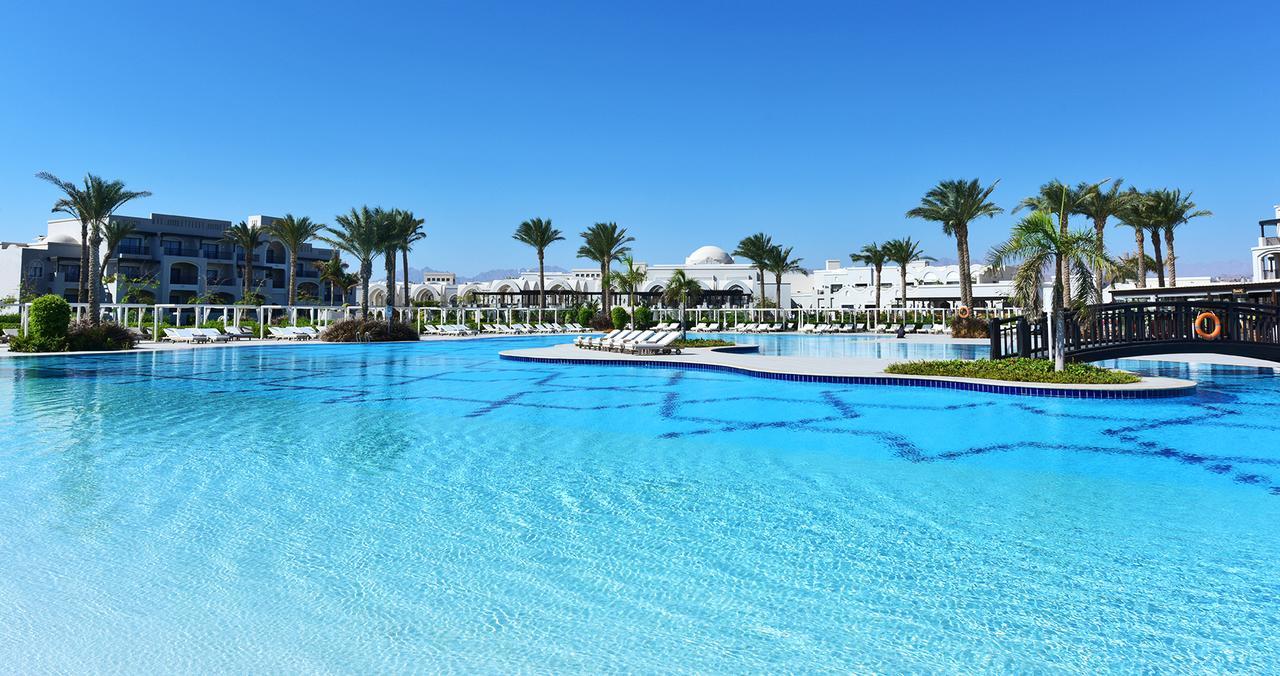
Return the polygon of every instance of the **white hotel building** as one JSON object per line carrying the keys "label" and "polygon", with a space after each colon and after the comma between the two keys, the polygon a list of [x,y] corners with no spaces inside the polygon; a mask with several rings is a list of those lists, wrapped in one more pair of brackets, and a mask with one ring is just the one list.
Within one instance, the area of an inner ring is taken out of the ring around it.
{"label": "white hotel building", "polygon": [[[701,283],[703,292],[696,306],[707,308],[752,307],[760,293],[773,304],[778,298],[779,290],[774,276],[767,272],[761,289],[754,266],[737,261],[722,248],[709,245],[694,250],[682,264],[637,264],[647,273],[637,300],[658,306],[667,281],[677,269]],[[874,270],[869,267],[841,267],[838,261],[828,260],[824,269],[784,275],[780,288],[782,308],[862,309],[875,306]],[[410,299],[416,302],[428,301],[450,306],[533,307],[539,302],[538,271],[527,270],[512,278],[459,284],[452,273],[427,273],[427,280],[411,285]],[[959,304],[959,267],[955,265],[931,265],[924,262],[907,266],[907,306],[914,308],[951,308]],[[546,273],[548,307],[561,307],[591,299],[600,300],[600,273],[598,268],[579,268],[564,272]],[[975,303],[980,306],[1001,307],[1011,290],[1006,277],[995,274],[984,265],[973,265]],[[900,307],[901,274],[897,266],[885,266],[881,278],[881,307]],[[371,284],[370,301],[374,307],[386,304],[386,282]],[[625,294],[618,293],[619,302],[625,302]]]}

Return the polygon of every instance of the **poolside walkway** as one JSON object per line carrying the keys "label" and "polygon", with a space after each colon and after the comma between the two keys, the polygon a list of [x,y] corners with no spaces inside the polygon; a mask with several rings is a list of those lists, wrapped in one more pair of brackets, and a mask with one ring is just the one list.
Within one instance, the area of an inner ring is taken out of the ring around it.
{"label": "poolside walkway", "polygon": [[1081,385],[1013,382],[968,378],[903,375],[885,373],[884,369],[896,360],[865,358],[824,358],[758,355],[754,353],[729,351],[722,348],[691,348],[678,355],[636,355],[584,349],[565,343],[547,347],[510,350],[499,353],[503,359],[534,362],[679,368],[725,371],[772,379],[814,382],[931,387],[1029,396],[1110,399],[1152,398],[1192,393],[1196,385],[1194,381],[1162,377],[1146,377],[1137,383],[1118,385]]}

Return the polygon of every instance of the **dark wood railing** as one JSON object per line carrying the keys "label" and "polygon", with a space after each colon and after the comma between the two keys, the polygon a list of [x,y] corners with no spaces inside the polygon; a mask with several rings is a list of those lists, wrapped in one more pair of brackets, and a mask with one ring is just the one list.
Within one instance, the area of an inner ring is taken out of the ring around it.
{"label": "dark wood railing", "polygon": [[[1280,361],[1280,306],[1222,301],[1152,301],[1095,305],[1083,311],[1067,311],[1065,318],[1065,358],[1074,361],[1091,361],[1141,355],[1184,352],[1212,352]],[[1031,319],[1024,317],[992,320],[990,324],[991,358],[1022,357],[1048,357],[1048,315]],[[1201,335],[1195,330],[1198,319],[1202,322],[1202,332],[1208,334],[1216,326],[1220,328],[1217,336]]]}

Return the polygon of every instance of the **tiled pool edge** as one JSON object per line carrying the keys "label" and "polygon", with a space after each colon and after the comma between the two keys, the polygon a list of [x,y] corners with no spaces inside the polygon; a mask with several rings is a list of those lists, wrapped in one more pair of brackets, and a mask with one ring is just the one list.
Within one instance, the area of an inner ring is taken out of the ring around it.
{"label": "tiled pool edge", "polygon": [[672,368],[736,373],[759,378],[798,382],[919,387],[1034,397],[1112,400],[1151,399],[1190,395],[1196,390],[1195,385],[1178,387],[1135,389],[1090,389],[1055,387],[1051,385],[989,383],[905,376],[847,375],[831,375],[784,373],[745,368],[732,365],[667,361],[619,360],[593,358],[547,357],[500,353],[499,357],[504,360],[539,363],[642,367],[640,368]]}

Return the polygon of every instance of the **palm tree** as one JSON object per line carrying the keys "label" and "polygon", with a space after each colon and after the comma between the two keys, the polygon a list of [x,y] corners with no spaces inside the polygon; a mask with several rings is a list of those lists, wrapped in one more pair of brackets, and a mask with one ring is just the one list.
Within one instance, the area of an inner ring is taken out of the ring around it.
{"label": "palm tree", "polygon": [[882,246],[872,241],[872,244],[865,245],[857,252],[849,254],[852,262],[873,266],[874,270],[873,282],[875,287],[875,305],[878,309],[881,304],[881,276],[883,265],[888,259]]}
{"label": "palm tree", "polygon": [[762,232],[747,236],[741,240],[732,255],[747,259],[755,266],[757,275],[756,286],[758,299],[757,306],[762,305],[765,295],[763,291],[766,263],[769,253],[774,246],[770,236]]}
{"label": "palm tree", "polygon": [[401,250],[403,267],[404,293],[404,306],[408,308],[411,304],[410,297],[410,282],[408,256],[413,245],[425,239],[427,235],[422,226],[425,224],[425,219],[415,219],[410,212],[410,218],[404,222],[403,242]]}
{"label": "palm tree", "polygon": [[635,299],[636,291],[647,280],[647,271],[643,268],[637,267],[634,259],[630,254],[622,256],[621,260],[626,270],[611,272],[611,277],[617,279],[620,290],[627,292],[629,305],[634,308],[636,303]]}
{"label": "palm tree", "polygon": [[534,248],[538,259],[539,281],[539,309],[545,309],[546,305],[545,274],[545,250],[553,243],[564,239],[561,232],[552,226],[551,219],[534,218],[522,222],[515,231],[513,238]]}
{"label": "palm tree", "polygon": [[296,217],[288,212],[283,218],[274,221],[264,227],[265,234],[280,241],[289,250],[287,288],[287,305],[291,306],[296,303],[296,282],[298,253],[305,243],[316,237],[325,226],[323,224],[314,222],[307,216]]}
{"label": "palm tree", "polygon": [[[1122,255],[1116,259],[1117,270],[1112,282],[1127,281],[1132,281],[1138,284],[1148,267],[1154,267],[1154,260],[1144,254],[1139,258],[1138,254],[1131,252]],[[1143,232],[1138,228],[1139,233]]]}
{"label": "palm tree", "polygon": [[702,288],[698,280],[688,276],[683,269],[676,269],[669,278],[663,291],[662,298],[665,304],[678,304],[679,310],[679,319],[682,330],[684,326],[684,314],[687,304],[691,301],[696,301],[701,294]]}
{"label": "palm tree", "polygon": [[[1077,204],[1072,213],[1090,218],[1094,224],[1095,234],[1101,246],[1105,247],[1105,228],[1110,217],[1119,217],[1124,213],[1133,197],[1133,190],[1121,191],[1124,180],[1120,178],[1112,181],[1105,192],[1098,187],[1083,182],[1077,185],[1076,193],[1088,192],[1092,186],[1092,198]],[[1100,290],[1103,284],[1102,270],[1094,270],[1094,285]]]}
{"label": "palm tree", "polygon": [[[1158,244],[1155,251],[1157,259],[1152,259],[1145,254],[1145,234],[1152,226],[1150,199],[1148,195],[1130,187],[1126,194],[1128,199],[1118,215],[1122,224],[1133,229],[1136,243],[1135,262],[1137,266],[1135,285],[1139,288],[1145,288],[1148,268],[1147,261],[1156,262],[1159,257]],[[1162,269],[1159,264],[1155,264],[1155,268],[1160,271],[1160,279],[1163,279]]]}
{"label": "palm tree", "polygon": [[[1025,208],[1057,215],[1060,233],[1064,236],[1069,233],[1069,215],[1077,212],[1085,204],[1092,201],[1100,186],[1110,179],[1094,184],[1081,183],[1079,188],[1074,188],[1055,179],[1039,187],[1038,193],[1022,200],[1012,212],[1016,213]],[[1064,294],[1070,297],[1070,289],[1072,270],[1068,269],[1057,269],[1056,274],[1064,280]],[[1071,262],[1064,259],[1063,264],[1069,266]]]}
{"label": "palm tree", "polygon": [[[1095,232],[1084,230],[1070,231],[1064,235],[1049,213],[1038,210],[1025,217],[1015,225],[1008,240],[994,248],[989,254],[989,263],[994,267],[1003,267],[1006,263],[1021,262],[1014,275],[1012,300],[1029,313],[1038,311],[1039,290],[1043,287],[1046,270],[1051,267],[1057,270],[1068,268],[1077,271],[1073,281],[1077,294],[1070,300],[1072,308],[1082,309],[1099,294],[1088,271],[1099,269],[1113,275],[1119,270],[1116,262],[1109,258]],[[1051,306],[1053,321],[1053,352],[1056,371],[1065,369],[1065,338],[1066,280],[1055,274]]]}
{"label": "palm tree", "polygon": [[[807,275],[808,271],[800,266],[802,258],[792,258],[793,247],[783,248],[779,245],[774,245],[770,250],[765,260],[767,270],[775,275],[777,305],[780,310],[782,309],[781,289],[782,278],[785,273],[797,272]],[[784,327],[786,323],[785,317],[783,323]]]}
{"label": "palm tree", "polygon": [[1152,221],[1156,231],[1163,234],[1166,252],[1165,261],[1168,272],[1168,285],[1172,287],[1176,286],[1176,258],[1174,246],[1174,230],[1194,218],[1212,216],[1212,211],[1197,209],[1191,198],[1191,193],[1183,196],[1180,190],[1160,189],[1149,193],[1149,204]]}
{"label": "palm tree", "polygon": [[[323,261],[314,261],[313,266],[318,270],[321,281],[329,283],[329,300],[332,305],[335,295],[335,291],[342,287],[348,275],[345,271],[349,265],[342,261],[336,249],[331,258]],[[345,286],[342,290],[343,299],[345,300]]]}
{"label": "palm tree", "polygon": [[103,240],[106,248],[100,268],[105,277],[108,264],[115,254],[119,246],[124,239],[136,231],[136,225],[130,221],[111,219],[102,226]]}
{"label": "palm tree", "polygon": [[266,235],[264,229],[258,225],[248,225],[245,221],[241,222],[228,228],[224,233],[223,240],[242,249],[244,253],[243,282],[242,297],[246,299],[250,298],[253,275],[253,258],[255,249],[262,244]]}
{"label": "palm tree", "polygon": [[919,206],[907,212],[905,216],[941,223],[944,234],[956,237],[960,274],[961,305],[971,308],[973,304],[972,281],[968,240],[968,228],[971,221],[984,216],[990,218],[1004,211],[988,200],[1000,180],[986,187],[982,187],[978,179],[967,180],[949,180],[943,181],[926,193]]}
{"label": "palm tree", "polygon": [[888,261],[896,263],[900,267],[901,283],[901,304],[904,310],[904,324],[905,322],[905,310],[907,306],[907,268],[910,263],[916,261],[933,261],[933,257],[925,255],[920,247],[920,243],[908,237],[899,239],[890,240],[884,243],[883,248],[885,257]]}
{"label": "palm tree", "polygon": [[367,318],[369,311],[369,280],[372,274],[372,260],[384,251],[386,244],[386,213],[380,208],[371,208],[366,205],[358,209],[352,208],[349,213],[336,216],[335,221],[341,228],[325,227],[328,236],[320,236],[321,240],[355,258],[359,266],[358,272],[361,289],[361,316]]}
{"label": "palm tree", "polygon": [[95,324],[100,321],[99,313],[100,291],[102,284],[102,270],[99,264],[98,254],[101,248],[103,227],[120,207],[130,201],[152,195],[147,191],[128,191],[123,182],[118,180],[107,181],[93,174],[87,174],[81,187],[57,177],[49,172],[39,172],[36,177],[54,184],[62,191],[64,196],[56,202],[52,210],[55,213],[64,213],[78,219],[81,224],[81,265],[79,301],[89,303],[89,321]]}
{"label": "palm tree", "polygon": [[611,310],[609,290],[609,269],[611,264],[622,256],[630,252],[630,247],[626,244],[635,240],[627,235],[626,228],[621,228],[611,221],[606,223],[596,223],[580,234],[585,242],[578,250],[578,257],[594,261],[600,265],[601,277],[602,311],[608,314]]}

